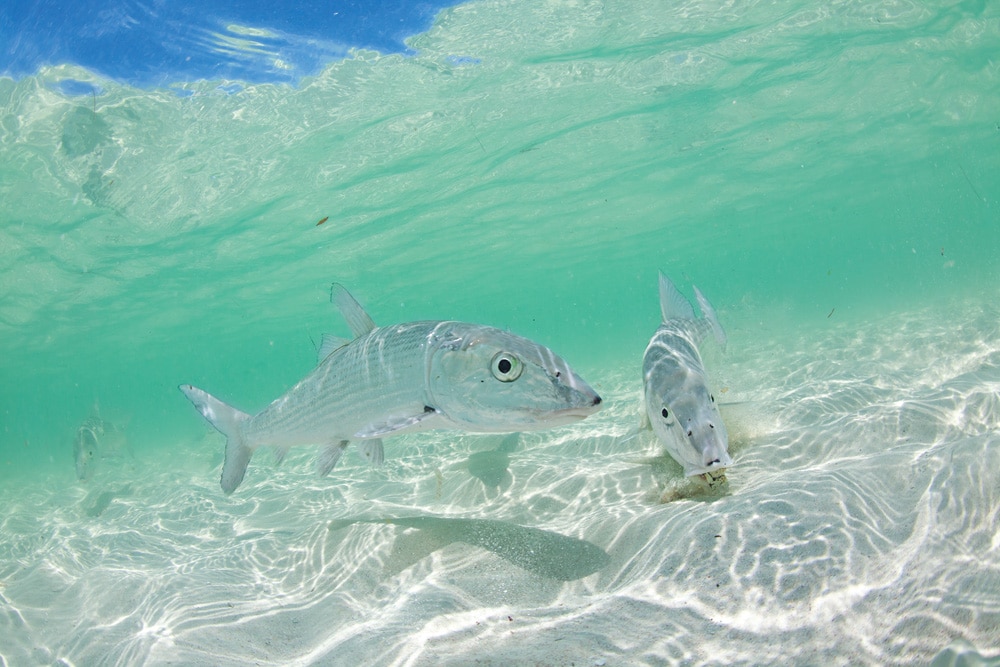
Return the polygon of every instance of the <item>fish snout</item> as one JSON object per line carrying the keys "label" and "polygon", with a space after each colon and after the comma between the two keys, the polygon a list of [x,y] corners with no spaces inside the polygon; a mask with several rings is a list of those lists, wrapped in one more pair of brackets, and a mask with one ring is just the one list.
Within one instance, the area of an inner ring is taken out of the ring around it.
{"label": "fish snout", "polygon": [[698,455],[699,461],[704,470],[714,470],[731,466],[733,461],[728,453],[728,438],[724,425],[717,426],[713,420],[708,420],[696,426],[689,425],[686,433]]}
{"label": "fish snout", "polygon": [[565,384],[558,385],[558,402],[561,403],[561,407],[549,413],[544,419],[551,425],[555,425],[569,423],[584,419],[600,410],[603,400],[591,387],[577,377],[578,381],[572,386]]}
{"label": "fish snout", "polygon": [[597,392],[581,377],[567,367],[550,374],[550,379],[556,388],[557,393],[561,395],[563,400],[571,410],[579,411],[585,416],[597,411],[603,400]]}
{"label": "fish snout", "polygon": [[581,411],[587,415],[591,414],[599,410],[603,400],[592,388],[584,384],[585,389],[579,388],[575,391],[578,394],[576,403],[580,406]]}
{"label": "fish snout", "polygon": [[[692,420],[688,420],[688,428],[685,434],[690,438],[696,437],[696,432],[701,432],[697,435],[705,439],[712,440],[717,439],[715,423],[712,421],[707,421],[700,425],[694,424]],[[724,429],[720,433],[724,434]],[[725,439],[725,435],[721,436]]]}

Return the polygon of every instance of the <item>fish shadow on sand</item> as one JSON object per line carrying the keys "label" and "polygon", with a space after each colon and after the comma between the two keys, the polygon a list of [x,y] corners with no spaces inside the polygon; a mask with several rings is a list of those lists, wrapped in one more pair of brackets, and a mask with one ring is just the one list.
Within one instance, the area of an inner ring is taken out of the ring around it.
{"label": "fish shadow on sand", "polygon": [[115,485],[105,490],[97,491],[91,491],[84,499],[81,504],[85,516],[92,518],[99,517],[111,504],[115,499],[127,497],[132,494],[132,488],[130,483],[123,485]]}
{"label": "fish shadow on sand", "polygon": [[487,550],[527,571],[542,577],[563,581],[571,581],[583,578],[599,570],[609,562],[609,555],[593,543],[546,530],[495,520],[416,516],[384,519],[347,519],[334,521],[328,526],[331,531],[348,527],[357,523],[385,524],[418,530],[410,537],[406,532],[394,541],[392,552],[385,563],[386,570],[393,574],[400,572],[437,550],[457,541]]}
{"label": "fish shadow on sand", "polygon": [[470,455],[466,462],[466,467],[471,475],[480,480],[488,491],[495,493],[505,490],[511,485],[513,478],[509,470],[510,460],[510,454],[517,449],[519,441],[519,433],[514,433],[504,438],[495,449],[476,452]]}

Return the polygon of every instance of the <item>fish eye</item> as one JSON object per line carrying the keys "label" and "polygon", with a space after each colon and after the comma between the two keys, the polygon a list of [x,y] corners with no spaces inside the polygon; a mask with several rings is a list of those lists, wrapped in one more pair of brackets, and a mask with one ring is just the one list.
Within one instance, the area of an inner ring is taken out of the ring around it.
{"label": "fish eye", "polygon": [[500,351],[494,356],[491,362],[491,370],[494,377],[502,382],[511,382],[517,379],[522,373],[523,367],[518,358],[509,353]]}
{"label": "fish eye", "polygon": [[667,407],[663,407],[661,411],[661,415],[665,421],[668,426],[671,426],[674,422],[674,421]]}
{"label": "fish eye", "polygon": [[661,413],[663,418],[667,418],[669,417],[669,413],[667,409],[668,408],[663,408]]}
{"label": "fish eye", "polygon": [[710,399],[713,404],[715,401],[714,394],[710,394]]}

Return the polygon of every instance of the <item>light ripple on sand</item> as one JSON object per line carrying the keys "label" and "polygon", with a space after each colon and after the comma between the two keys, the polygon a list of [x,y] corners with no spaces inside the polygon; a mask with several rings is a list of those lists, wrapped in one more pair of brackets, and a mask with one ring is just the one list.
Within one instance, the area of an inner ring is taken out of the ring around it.
{"label": "light ripple on sand", "polygon": [[[502,437],[428,433],[389,440],[385,467],[369,470],[353,454],[327,479],[312,474],[312,450],[293,451],[279,468],[264,453],[255,457],[245,485],[228,498],[218,490],[217,452],[191,442],[134,470],[107,470],[84,486],[74,482],[70,457],[64,477],[21,481],[0,491],[0,655],[7,664],[319,664],[464,665],[478,659],[497,664],[657,664],[846,663],[899,664],[1000,653],[1000,336],[997,311],[970,309],[949,319],[921,312],[854,330],[845,327],[795,342],[775,341],[735,349],[709,366],[725,376],[735,459],[726,492],[658,503],[663,487],[678,483],[679,468],[655,456],[656,444],[638,430],[639,380],[612,370],[600,379],[609,403],[597,417],[558,431],[521,435],[501,487],[489,488],[468,472],[468,456],[499,447]],[[416,516],[504,521],[587,541],[608,554],[608,563],[596,573],[566,582],[536,574],[495,553],[458,540],[442,542],[417,527],[351,521]]]}

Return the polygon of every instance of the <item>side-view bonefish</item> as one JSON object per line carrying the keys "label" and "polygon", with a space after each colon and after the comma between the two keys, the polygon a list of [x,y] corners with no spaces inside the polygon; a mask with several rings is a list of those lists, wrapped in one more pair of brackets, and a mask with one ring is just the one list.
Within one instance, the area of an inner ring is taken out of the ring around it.
{"label": "side-view bonefish", "polygon": [[724,351],[727,339],[712,306],[695,286],[694,290],[702,315],[697,319],[691,304],[662,272],[658,275],[662,323],[648,344],[643,360],[645,419],[672,458],[683,466],[685,476],[705,475],[709,484],[722,476],[725,468],[733,464],[729,454],[727,432],[709,385],[698,346],[710,330]]}
{"label": "side-view bonefish", "polygon": [[179,387],[211,424],[228,438],[220,485],[226,494],[232,493],[240,485],[253,452],[261,446],[274,447],[279,462],[292,445],[319,444],[322,448],[317,465],[320,475],[328,474],[350,442],[357,441],[364,456],[375,464],[383,460],[383,436],[432,429],[460,429],[472,432],[512,432],[544,429],[581,420],[600,409],[601,397],[549,348],[490,326],[451,321],[423,321],[379,327],[342,285],[333,284],[331,299],[347,322],[355,338],[351,341],[324,336],[317,367],[257,415],[243,413],[190,384]]}

